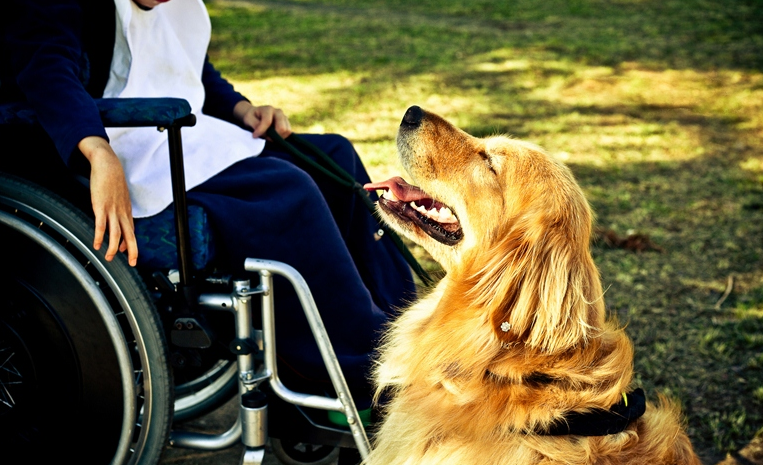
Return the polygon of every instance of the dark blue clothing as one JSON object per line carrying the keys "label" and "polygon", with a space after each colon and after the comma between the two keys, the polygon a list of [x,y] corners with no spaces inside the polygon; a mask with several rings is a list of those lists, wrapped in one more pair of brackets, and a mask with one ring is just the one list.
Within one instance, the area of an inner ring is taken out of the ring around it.
{"label": "dark blue clothing", "polygon": [[[189,202],[203,206],[211,219],[219,264],[237,274],[242,272],[245,257],[279,260],[292,265],[304,276],[312,292],[348,380],[358,395],[368,393],[367,371],[371,354],[379,332],[393,308],[404,305],[415,292],[410,270],[390,239],[374,240],[379,225],[350,191],[317,174],[313,177],[295,165],[291,156],[268,147],[261,156],[239,162],[188,192]],[[101,96],[107,80],[114,40],[114,4],[108,0],[11,0],[2,19],[0,45],[0,100],[27,100],[37,112],[41,125],[52,139],[61,157],[68,164],[81,138],[95,135],[108,139],[91,98]],[[281,362],[305,379],[324,380],[328,378],[295,295],[285,283],[277,280],[275,292],[278,348]],[[234,105],[244,98],[206,60],[201,77],[207,94],[202,112],[232,122]],[[352,145],[340,136],[305,136],[363,183],[369,179]]]}
{"label": "dark blue clothing", "polygon": [[[367,379],[370,354],[391,311],[413,297],[414,289],[408,265],[388,237],[377,241],[374,235],[381,227],[351,191],[320,174],[312,177],[294,164],[293,158],[268,146],[261,156],[239,162],[188,193],[189,202],[203,206],[210,216],[218,251],[223,256],[226,269],[243,270],[244,258],[253,257],[282,261],[295,267],[308,283],[351,388],[358,394],[370,391]],[[305,379],[328,380],[317,348],[295,294],[284,279],[275,283],[276,336],[279,358]],[[320,147],[361,183],[368,182],[368,176],[352,146],[345,138],[335,135],[303,135],[307,140]]]}
{"label": "dark blue clothing", "polygon": [[[101,97],[108,80],[115,38],[115,6],[112,0],[6,0],[0,24],[0,101],[26,101],[32,105],[43,128],[51,138],[64,162],[68,164],[80,140],[88,136],[99,136],[109,140],[92,99]],[[202,81],[207,95],[202,112],[233,123],[233,108],[240,100],[247,100],[226,81],[207,59],[202,70]]]}
{"label": "dark blue clothing", "polygon": [[[90,77],[97,76],[102,82],[101,95],[106,82],[100,66],[87,66],[91,59],[107,60],[106,79],[111,58],[111,51],[107,56],[97,53],[102,47],[84,47],[99,43],[94,36],[84,33],[82,25],[85,21],[98,27],[102,40],[109,32],[114,35],[114,7],[112,3],[95,0],[83,2],[84,9],[77,0],[54,1],[40,0],[30,1],[12,0],[6,4],[3,20],[2,52],[3,57],[0,69],[0,88],[3,100],[27,100],[35,110],[41,125],[51,137],[64,161],[68,163],[70,157],[80,140],[93,135],[107,138],[92,98],[99,96]],[[93,14],[104,13],[98,4],[111,4],[111,17],[105,15],[94,21]],[[92,58],[84,50],[93,50]]]}

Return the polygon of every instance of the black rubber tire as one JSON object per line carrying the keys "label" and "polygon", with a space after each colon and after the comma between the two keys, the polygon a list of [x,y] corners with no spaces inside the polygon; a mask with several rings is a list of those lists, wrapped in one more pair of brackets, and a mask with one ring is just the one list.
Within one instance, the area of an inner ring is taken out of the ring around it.
{"label": "black rubber tire", "polygon": [[0,240],[6,250],[0,265],[0,355],[0,361],[7,369],[0,379],[0,390],[6,397],[0,396],[0,463],[82,463],[153,464],[158,462],[167,442],[173,409],[173,383],[166,342],[159,317],[141,279],[120,253],[112,262],[105,261],[103,251],[92,251],[93,220],[59,197],[40,187],[11,176],[0,174]]}

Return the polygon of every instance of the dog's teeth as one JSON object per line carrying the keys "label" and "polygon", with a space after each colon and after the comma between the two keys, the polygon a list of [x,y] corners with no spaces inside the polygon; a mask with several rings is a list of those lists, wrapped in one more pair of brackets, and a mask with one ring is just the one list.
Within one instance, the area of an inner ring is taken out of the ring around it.
{"label": "dog's teeth", "polygon": [[433,207],[428,210],[422,205],[417,205],[415,201],[412,201],[408,204],[414,209],[423,215],[436,221],[442,223],[456,223],[459,222],[448,207],[441,207],[440,209]]}
{"label": "dog's teeth", "polygon": [[440,217],[439,222],[444,223],[457,223],[457,220],[450,209],[446,207],[444,207],[444,208],[440,210]]}
{"label": "dog's teeth", "polygon": [[386,190],[382,193],[382,197],[383,197],[391,201],[397,202],[399,200],[391,190]]}

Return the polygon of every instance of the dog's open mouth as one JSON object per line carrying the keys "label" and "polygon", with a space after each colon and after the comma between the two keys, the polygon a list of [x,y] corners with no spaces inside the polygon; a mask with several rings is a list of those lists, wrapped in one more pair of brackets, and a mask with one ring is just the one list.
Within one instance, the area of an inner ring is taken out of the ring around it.
{"label": "dog's open mouth", "polygon": [[412,222],[424,232],[436,240],[447,245],[454,245],[462,239],[463,233],[460,223],[450,207],[431,197],[421,189],[408,183],[400,177],[395,177],[386,181],[367,184],[363,187],[367,190],[383,190],[379,203],[382,209],[404,221]]}

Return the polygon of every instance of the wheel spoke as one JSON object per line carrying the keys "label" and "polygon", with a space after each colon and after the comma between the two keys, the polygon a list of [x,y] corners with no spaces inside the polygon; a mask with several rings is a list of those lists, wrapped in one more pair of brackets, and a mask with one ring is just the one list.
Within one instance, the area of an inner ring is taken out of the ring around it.
{"label": "wheel spoke", "polygon": [[23,377],[18,369],[11,361],[16,354],[10,347],[4,347],[0,349],[0,355],[4,352],[10,352],[0,364],[0,369],[7,375],[1,378],[0,379],[0,404],[7,406],[8,409],[13,409],[16,404],[16,402],[11,392],[7,386],[23,384]]}
{"label": "wheel spoke", "polygon": [[1,402],[11,408],[15,405],[15,401],[13,397],[6,387],[2,385],[2,397],[3,397],[0,401]]}

